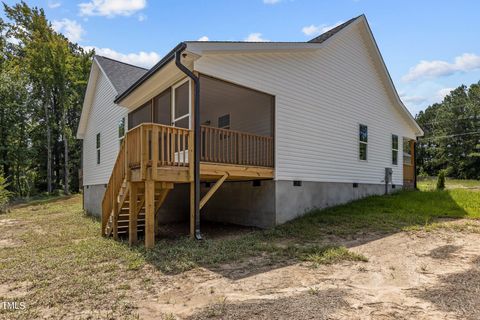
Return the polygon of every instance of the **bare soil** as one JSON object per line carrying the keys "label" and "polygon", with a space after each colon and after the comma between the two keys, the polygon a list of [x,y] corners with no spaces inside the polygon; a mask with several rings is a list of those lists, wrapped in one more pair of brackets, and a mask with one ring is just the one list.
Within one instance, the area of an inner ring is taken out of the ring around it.
{"label": "bare soil", "polygon": [[[197,268],[177,275],[163,276],[154,281],[152,291],[155,295],[143,295],[139,300],[137,312],[142,319],[158,319],[162,316],[167,319],[386,319],[480,319],[480,235],[476,233],[466,233],[443,229],[430,232],[401,232],[375,240],[363,239],[363,243],[349,248],[368,257],[369,262],[345,262],[338,264],[314,267],[306,262],[280,266],[270,265],[260,258],[233,265],[223,265],[214,269]],[[152,269],[152,278],[156,278]]]}

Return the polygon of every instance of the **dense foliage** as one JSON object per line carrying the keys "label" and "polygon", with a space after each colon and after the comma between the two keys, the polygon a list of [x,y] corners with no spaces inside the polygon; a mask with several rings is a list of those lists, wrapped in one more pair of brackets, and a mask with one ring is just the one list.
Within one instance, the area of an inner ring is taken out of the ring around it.
{"label": "dense foliage", "polygon": [[92,52],[87,52],[80,46],[70,42],[62,35],[54,31],[51,24],[47,19],[42,9],[29,7],[24,1],[13,6],[3,5],[6,21],[0,20],[0,172],[6,179],[10,190],[18,197],[28,196],[39,192],[52,192],[59,188],[65,193],[79,190],[78,170],[80,166],[81,144],[74,136],[81,113],[82,103],[91,64]]}
{"label": "dense foliage", "polygon": [[5,179],[1,174],[0,177],[0,213],[4,212],[8,204],[10,196],[11,196],[11,192],[7,190],[7,184]]}
{"label": "dense foliage", "polygon": [[463,179],[480,179],[480,82],[467,87],[463,85],[453,90],[444,99],[442,103],[432,105],[417,115],[417,121],[425,132],[425,136],[419,139],[417,154],[417,165],[421,174],[433,176],[445,169],[446,176]]}

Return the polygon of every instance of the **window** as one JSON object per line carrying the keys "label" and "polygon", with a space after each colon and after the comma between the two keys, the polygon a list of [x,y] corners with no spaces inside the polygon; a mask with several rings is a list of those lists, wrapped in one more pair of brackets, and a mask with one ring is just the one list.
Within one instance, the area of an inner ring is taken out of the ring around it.
{"label": "window", "polygon": [[120,121],[118,125],[118,135],[120,143],[121,144],[123,140],[125,133],[125,117],[123,117]]}
{"label": "window", "polygon": [[360,124],[359,127],[359,160],[366,161],[367,159],[367,155],[368,135],[368,127],[365,125]]}
{"label": "window", "polygon": [[398,136],[393,134],[392,135],[392,163],[393,165],[397,165],[398,163]]}
{"label": "window", "polygon": [[230,129],[230,114],[226,114],[218,118],[218,128],[229,129]]}
{"label": "window", "polygon": [[97,158],[97,164],[100,164],[100,141],[101,143],[100,133],[97,133],[96,138],[96,142]]}

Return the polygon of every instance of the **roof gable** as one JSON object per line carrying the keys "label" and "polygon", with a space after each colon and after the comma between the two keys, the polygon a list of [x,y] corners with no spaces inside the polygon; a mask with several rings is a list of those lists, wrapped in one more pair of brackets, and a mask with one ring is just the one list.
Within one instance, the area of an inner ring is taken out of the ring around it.
{"label": "roof gable", "polygon": [[98,78],[100,73],[103,73],[117,94],[124,91],[128,88],[146,73],[147,73],[147,69],[135,66],[101,56],[95,55],[93,59],[87,86],[77,133],[77,139],[83,139],[87,125],[88,119],[97,87]]}
{"label": "roof gable", "polygon": [[124,92],[127,89],[147,72],[148,70],[144,68],[132,65],[105,57],[96,55],[95,59],[99,64],[102,70],[110,81],[118,93]]}
{"label": "roof gable", "polygon": [[307,42],[312,43],[322,43],[327,40],[346,27],[359,18],[363,16],[363,15],[356,17],[349,20],[329,30],[314,38]]}

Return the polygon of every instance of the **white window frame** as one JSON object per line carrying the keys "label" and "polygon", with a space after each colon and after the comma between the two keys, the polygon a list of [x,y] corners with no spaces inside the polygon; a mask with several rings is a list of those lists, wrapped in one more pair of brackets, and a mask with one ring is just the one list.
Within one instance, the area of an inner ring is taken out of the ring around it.
{"label": "white window frame", "polygon": [[[399,135],[391,133],[391,149],[392,153],[391,157],[392,157],[391,161],[392,165],[398,166],[399,158],[399,144],[400,138],[399,140]],[[394,149],[393,146],[393,137],[396,136],[397,140],[397,149]],[[397,160],[396,163],[393,163],[393,151],[395,151],[397,155],[396,160]]]}
{"label": "white window frame", "polygon": [[[358,123],[357,130],[357,141],[358,139],[357,148],[358,148],[357,153],[357,157],[358,161],[365,162],[369,161],[368,160],[368,139],[369,134],[368,125],[362,123]],[[361,126],[365,126],[367,129],[367,142],[361,141],[360,136],[360,128]],[[360,156],[360,144],[365,144],[366,146],[366,157],[365,159],[361,159]]]}
{"label": "white window frame", "polygon": [[101,163],[101,132],[98,132],[96,135],[96,165],[100,165]]}
{"label": "white window frame", "polygon": [[[192,113],[192,108],[191,85],[190,81],[191,82],[190,78],[186,77],[186,78],[178,82],[171,87],[171,122],[172,126],[175,126],[175,123],[183,119],[189,117],[187,118],[191,119],[190,117]],[[178,118],[175,118],[175,89],[181,86],[188,82],[188,102],[189,106],[188,109],[188,113]],[[189,121],[188,124],[188,129],[191,129],[191,121]]]}

